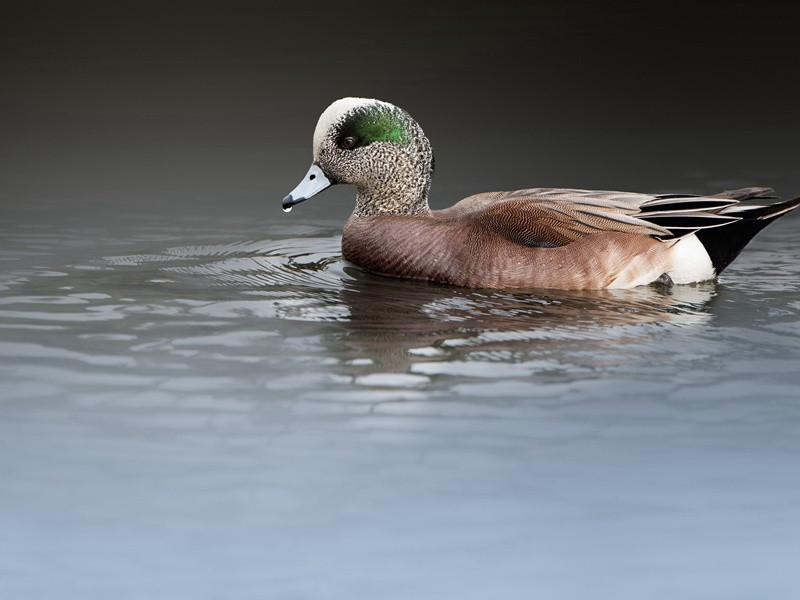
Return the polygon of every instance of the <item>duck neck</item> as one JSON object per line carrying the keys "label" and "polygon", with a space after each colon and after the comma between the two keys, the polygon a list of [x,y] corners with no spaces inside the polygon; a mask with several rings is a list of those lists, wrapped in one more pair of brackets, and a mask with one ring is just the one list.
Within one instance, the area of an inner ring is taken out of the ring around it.
{"label": "duck neck", "polygon": [[354,216],[370,216],[386,214],[401,215],[416,215],[430,212],[428,199],[434,168],[433,153],[429,142],[417,124],[412,122],[417,131],[412,137],[413,142],[401,152],[394,151],[384,159],[373,162],[374,168],[367,181],[355,182],[357,194]]}
{"label": "duck neck", "polygon": [[384,186],[357,186],[356,206],[353,215],[358,216],[372,216],[388,214],[399,215],[404,214],[408,215],[423,214],[430,212],[428,201],[428,197],[430,186],[430,179],[422,185]]}

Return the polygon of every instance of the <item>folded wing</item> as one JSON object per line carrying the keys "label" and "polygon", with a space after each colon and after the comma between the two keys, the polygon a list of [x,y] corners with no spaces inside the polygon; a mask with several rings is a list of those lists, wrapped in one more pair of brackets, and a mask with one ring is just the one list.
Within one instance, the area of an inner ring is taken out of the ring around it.
{"label": "folded wing", "polygon": [[472,196],[441,212],[442,216],[467,217],[477,225],[516,243],[538,247],[555,247],[565,245],[587,235],[605,232],[616,232],[648,236],[666,240],[702,230],[720,227],[742,220],[750,212],[758,212],[775,205],[769,201],[775,199],[770,188],[745,188],[708,196],[675,194],[653,195],[624,192],[536,188],[509,192],[496,192]]}

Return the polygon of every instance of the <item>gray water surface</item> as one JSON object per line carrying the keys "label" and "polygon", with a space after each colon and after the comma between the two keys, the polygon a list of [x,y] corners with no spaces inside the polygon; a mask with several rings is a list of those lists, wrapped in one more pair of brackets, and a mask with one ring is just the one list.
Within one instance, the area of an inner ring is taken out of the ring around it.
{"label": "gray water surface", "polygon": [[130,214],[110,227],[77,218],[4,220],[0,298],[0,590],[3,598],[441,599],[446,598],[796,598],[800,591],[796,565],[800,540],[800,337],[800,220],[793,214],[764,231],[719,280],[699,285],[585,293],[473,291],[371,276],[340,261],[341,219],[320,218],[314,207],[276,217],[277,201],[268,216]]}
{"label": "gray water surface", "polygon": [[420,123],[437,153],[431,205],[439,209],[473,193],[531,187],[565,187],[667,193],[712,193],[744,186],[773,186],[785,199],[800,194],[800,128],[797,23],[791,3],[635,3],[627,0],[551,2],[393,3],[324,2],[39,0],[0,3],[0,600],[798,600],[800,592],[800,209],[764,230],[717,282],[694,286],[588,293],[471,291],[371,276],[340,262],[339,242],[354,191],[338,185],[285,215],[279,203],[309,168],[313,128],[325,106],[344,96],[376,97],[402,107]]}

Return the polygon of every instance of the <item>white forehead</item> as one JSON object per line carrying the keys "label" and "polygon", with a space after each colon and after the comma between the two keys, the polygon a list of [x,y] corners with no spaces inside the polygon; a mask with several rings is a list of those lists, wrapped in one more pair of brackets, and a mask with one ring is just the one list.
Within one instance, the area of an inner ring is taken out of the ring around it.
{"label": "white forehead", "polygon": [[379,100],[364,98],[348,97],[334,101],[321,115],[314,131],[313,142],[314,156],[316,160],[318,150],[327,136],[329,130],[343,118],[348,113],[357,108],[369,105],[376,105],[391,106],[390,104]]}

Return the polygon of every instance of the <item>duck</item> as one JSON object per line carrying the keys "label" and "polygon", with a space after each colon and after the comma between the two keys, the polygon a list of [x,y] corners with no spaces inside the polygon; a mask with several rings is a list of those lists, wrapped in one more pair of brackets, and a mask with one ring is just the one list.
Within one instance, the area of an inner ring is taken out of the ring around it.
{"label": "duck", "polygon": [[336,100],[322,112],[313,132],[313,163],[299,184],[281,201],[285,212],[336,184],[352,184],[356,189],[355,208],[343,228],[341,247],[344,260],[367,271],[381,275],[433,282],[459,287],[504,290],[537,289],[583,290],[625,288],[652,284],[681,285],[716,279],[761,229],[800,205],[800,197],[781,202],[770,187],[748,187],[708,195],[686,194],[660,194],[556,188],[539,188],[478,193],[440,210],[430,210],[428,199],[435,165],[431,144],[418,123],[404,110],[388,102],[369,98],[347,97]]}

